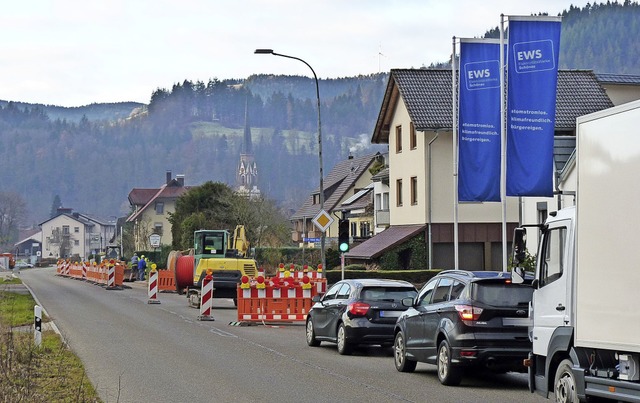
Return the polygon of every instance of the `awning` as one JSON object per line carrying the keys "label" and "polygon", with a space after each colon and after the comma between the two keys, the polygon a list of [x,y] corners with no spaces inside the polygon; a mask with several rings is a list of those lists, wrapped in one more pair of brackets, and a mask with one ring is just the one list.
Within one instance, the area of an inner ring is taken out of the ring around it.
{"label": "awning", "polygon": [[427,226],[426,224],[420,224],[418,225],[401,225],[391,226],[385,230],[353,248],[349,252],[345,253],[345,258],[358,259],[363,259],[367,260],[376,258],[380,256],[389,249],[399,244],[406,242],[425,230]]}

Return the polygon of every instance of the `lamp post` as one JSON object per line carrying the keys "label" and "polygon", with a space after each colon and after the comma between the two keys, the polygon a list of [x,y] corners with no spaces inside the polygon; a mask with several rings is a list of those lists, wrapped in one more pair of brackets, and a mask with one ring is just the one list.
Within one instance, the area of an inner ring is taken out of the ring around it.
{"label": "lamp post", "polygon": [[[319,168],[319,195],[320,211],[324,211],[324,200],[323,177],[322,141],[321,128],[320,102],[318,78],[313,68],[307,62],[300,58],[288,55],[276,53],[271,49],[256,49],[254,54],[269,54],[287,58],[297,60],[305,64],[311,71],[315,80],[317,104],[318,134],[318,146]],[[326,271],[325,252],[325,233],[324,230],[321,234],[321,258],[322,268]]]}

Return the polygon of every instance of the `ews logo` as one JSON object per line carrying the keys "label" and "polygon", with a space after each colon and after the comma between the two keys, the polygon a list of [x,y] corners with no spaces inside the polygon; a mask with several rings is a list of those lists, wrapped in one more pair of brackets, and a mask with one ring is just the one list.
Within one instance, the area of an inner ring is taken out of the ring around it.
{"label": "ews logo", "polygon": [[516,73],[527,73],[554,70],[556,67],[553,44],[552,40],[539,40],[541,41],[520,42],[513,45],[513,61]]}
{"label": "ews logo", "polygon": [[499,80],[499,60],[488,60],[486,61],[466,63],[464,66],[464,81],[467,90],[477,90],[495,88],[499,88],[500,85]]}

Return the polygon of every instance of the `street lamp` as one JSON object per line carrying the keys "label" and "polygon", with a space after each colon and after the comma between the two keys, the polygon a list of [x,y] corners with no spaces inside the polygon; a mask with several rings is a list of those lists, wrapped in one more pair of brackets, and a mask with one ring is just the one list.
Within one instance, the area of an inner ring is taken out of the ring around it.
{"label": "street lamp", "polygon": [[[292,56],[277,53],[270,49],[256,49],[254,54],[268,54],[297,60],[305,64],[312,71],[315,82],[317,103],[318,129],[318,146],[319,168],[319,193],[320,211],[324,211],[324,200],[323,177],[322,140],[321,129],[320,104],[319,86],[317,76],[314,70],[307,62],[300,58]],[[321,261],[323,270],[326,270],[325,253],[325,233],[324,230],[321,234]]]}

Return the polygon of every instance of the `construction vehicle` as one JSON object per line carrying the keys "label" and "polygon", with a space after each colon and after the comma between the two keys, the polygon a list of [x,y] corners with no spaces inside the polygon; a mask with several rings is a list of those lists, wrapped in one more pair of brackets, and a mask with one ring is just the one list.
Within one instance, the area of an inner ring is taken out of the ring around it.
{"label": "construction vehicle", "polygon": [[249,257],[249,243],[246,238],[244,225],[238,225],[232,233],[226,230],[199,230],[194,232],[194,247],[192,253],[177,257],[175,272],[176,280],[176,288],[179,293],[185,293],[189,301],[189,305],[193,307],[200,307],[202,282],[208,270],[211,270],[214,284],[214,298],[226,298],[233,299],[237,304],[237,287],[243,276],[255,277],[257,273],[257,264],[255,260]]}

